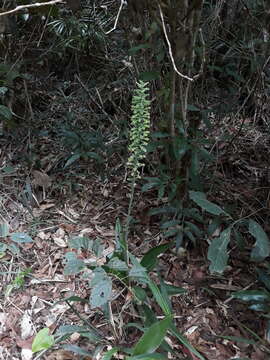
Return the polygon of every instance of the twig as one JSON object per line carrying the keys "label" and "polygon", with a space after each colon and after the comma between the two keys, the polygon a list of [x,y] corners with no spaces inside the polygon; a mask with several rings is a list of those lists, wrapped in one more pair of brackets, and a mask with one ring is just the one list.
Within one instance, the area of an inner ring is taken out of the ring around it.
{"label": "twig", "polygon": [[190,81],[194,81],[194,79],[183,74],[177,69],[174,58],[172,53],[172,49],[171,44],[169,40],[165,24],[163,13],[161,8],[160,5],[158,5],[161,19],[162,23],[162,26],[164,34],[168,47],[170,58],[174,69],[177,74],[183,78],[184,78]]}
{"label": "twig", "polygon": [[119,7],[117,15],[115,21],[113,28],[108,31],[105,33],[106,35],[110,33],[116,29],[118,22],[120,14],[122,10],[123,6],[125,2],[125,0],[121,0],[121,3]]}
{"label": "twig", "polygon": [[17,12],[24,9],[38,7],[42,6],[53,5],[59,3],[65,3],[65,1],[61,0],[53,0],[51,1],[46,2],[42,3],[39,3],[24,5],[17,6],[17,7],[11,10],[4,12],[0,13],[0,16],[2,16]]}

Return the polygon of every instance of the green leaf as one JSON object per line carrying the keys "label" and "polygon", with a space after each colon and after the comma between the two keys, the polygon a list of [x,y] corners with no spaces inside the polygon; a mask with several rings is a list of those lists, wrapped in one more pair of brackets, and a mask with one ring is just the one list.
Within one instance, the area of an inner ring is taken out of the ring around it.
{"label": "green leaf", "polygon": [[170,316],[169,317],[165,317],[162,321],[154,323],[144,334],[140,339],[136,345],[133,351],[133,355],[144,355],[149,353],[153,353],[161,344],[164,339],[165,336],[167,331],[171,324],[172,320]]}
{"label": "green leaf", "polygon": [[54,345],[54,337],[51,335],[49,335],[49,329],[47,328],[43,328],[45,329],[41,329],[36,335],[33,341],[32,346],[32,352],[34,353],[43,350],[48,349]]}
{"label": "green leaf", "polygon": [[5,223],[1,223],[0,226],[0,237],[7,237],[9,234],[9,227],[8,223],[4,222]]}
{"label": "green leaf", "polygon": [[187,290],[181,287],[179,287],[172,285],[164,283],[164,285],[169,296],[177,295],[182,294],[186,294],[187,292]]}
{"label": "green leaf", "polygon": [[243,291],[239,291],[232,294],[232,297],[246,302],[269,302],[270,300],[270,293],[264,290],[241,290]]}
{"label": "green leaf", "polygon": [[80,250],[78,249],[91,250],[93,245],[93,240],[89,239],[88,237],[82,236],[76,236],[74,237],[73,237],[69,240],[69,244],[70,248]]}
{"label": "green leaf", "polygon": [[80,259],[79,260],[73,252],[69,252],[65,254],[66,262],[64,269],[64,275],[73,275],[77,274],[82,271],[85,267],[84,261]]}
{"label": "green leaf", "polygon": [[140,281],[144,283],[148,283],[149,279],[147,272],[145,267],[142,266],[136,258],[136,257],[131,254],[129,254],[130,259],[133,265],[129,272],[129,277],[133,278],[138,281]]}
{"label": "green leaf", "polygon": [[256,241],[255,245],[251,253],[251,260],[257,262],[264,260],[265,258],[269,256],[270,250],[270,245],[268,237],[262,228],[258,223],[253,220],[249,219],[249,231],[251,235],[255,237]]}
{"label": "green leaf", "polygon": [[15,232],[17,233],[12,233],[10,236],[12,241],[16,242],[17,243],[29,243],[33,242],[32,238],[27,234],[22,232]]}
{"label": "green leaf", "polygon": [[153,354],[148,354],[133,356],[126,358],[129,360],[160,360],[167,360],[167,356],[157,353],[151,353]]}
{"label": "green leaf", "polygon": [[197,356],[200,360],[207,360],[192,346],[184,336],[179,333],[175,325],[173,323],[170,327],[169,331],[178,339],[181,343],[182,344],[192,353]]}
{"label": "green leaf", "polygon": [[211,261],[210,268],[210,272],[212,273],[216,272],[217,273],[222,273],[226,267],[227,266],[228,256],[227,247],[230,241],[231,230],[231,226],[222,232],[218,238],[214,238],[211,243],[208,249],[208,253],[207,258]]}
{"label": "green leaf", "polygon": [[108,277],[107,279],[100,282],[96,285],[93,288],[91,292],[90,300],[89,300],[91,308],[94,309],[92,308],[100,307],[104,305],[111,299],[112,287],[112,282],[110,278]]}
{"label": "green leaf", "polygon": [[85,337],[92,342],[97,343],[95,342],[100,342],[103,340],[99,334],[98,333],[98,332],[86,326],[68,325],[64,325],[60,326],[56,333],[56,336],[61,336],[61,337],[69,335],[67,336],[69,336],[76,332],[77,333],[81,334],[84,338]]}
{"label": "green leaf", "polygon": [[201,111],[199,108],[194,105],[190,104],[187,105],[187,110],[190,111],[197,112]]}
{"label": "green leaf", "polygon": [[108,263],[107,266],[110,268],[114,270],[121,271],[128,271],[128,267],[125,262],[116,257],[112,258]]}
{"label": "green leaf", "polygon": [[101,267],[98,267],[94,269],[93,272],[94,277],[93,278],[91,281],[91,282],[90,286],[93,287],[97,285],[102,281],[107,281],[109,278],[105,270]]}
{"label": "green leaf", "polygon": [[217,216],[222,214],[227,216],[230,217],[224,210],[217,205],[207,200],[204,193],[201,192],[189,191],[190,198],[199,206],[204,210],[205,210],[211,214],[213,215],[217,215]]}
{"label": "green leaf", "polygon": [[3,105],[0,105],[0,119],[8,120],[8,121],[12,119],[12,113],[9,108]]}
{"label": "green leaf", "polygon": [[145,290],[138,286],[132,286],[132,288],[131,289],[136,298],[137,299],[141,302],[143,302],[147,299],[147,295],[145,291]]}
{"label": "green leaf", "polygon": [[163,253],[168,249],[169,249],[172,244],[170,243],[166,243],[168,244],[163,244],[149,250],[143,257],[140,263],[141,265],[147,269],[147,271],[149,271],[153,270],[157,262],[158,258],[159,255]]}
{"label": "green leaf", "polygon": [[66,168],[75,162],[79,159],[80,159],[81,155],[82,154],[79,153],[72,155],[67,161],[65,165],[64,164],[64,168]]}
{"label": "green leaf", "polygon": [[149,278],[148,285],[152,292],[155,299],[163,311],[163,312],[166,316],[170,316],[171,314],[170,304],[168,303],[168,299],[163,296],[163,295],[156,284],[150,279]]}

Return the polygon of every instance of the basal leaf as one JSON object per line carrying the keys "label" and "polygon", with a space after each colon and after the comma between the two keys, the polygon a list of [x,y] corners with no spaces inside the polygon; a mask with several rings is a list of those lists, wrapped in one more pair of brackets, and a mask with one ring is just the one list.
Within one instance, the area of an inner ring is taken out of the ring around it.
{"label": "basal leaf", "polygon": [[125,262],[116,257],[112,258],[108,263],[107,266],[111,269],[119,271],[128,271],[128,267]]}
{"label": "basal leaf", "polygon": [[93,308],[100,307],[104,305],[111,299],[112,287],[112,282],[110,278],[108,277],[107,279],[100,282],[92,288],[90,299],[90,304],[91,308]]}
{"label": "basal leaf", "polygon": [[15,232],[17,233],[12,233],[10,236],[12,241],[13,241],[17,243],[28,243],[33,242],[32,238],[27,234],[22,232]]}
{"label": "basal leaf", "polygon": [[7,237],[9,234],[9,227],[8,223],[4,222],[5,223],[1,223],[0,226],[0,237]]}
{"label": "basal leaf", "polygon": [[228,256],[227,247],[230,241],[231,230],[230,226],[222,232],[219,237],[213,239],[208,249],[208,253],[207,257],[210,262],[211,262],[210,267],[210,272],[212,273],[216,272],[217,273],[222,273],[226,267],[227,266]]}
{"label": "basal leaf", "polygon": [[65,254],[66,262],[64,269],[64,275],[73,275],[77,274],[82,271],[85,267],[84,261],[80,259],[79,260],[73,252],[69,252]]}
{"label": "basal leaf", "polygon": [[54,337],[51,335],[49,335],[49,329],[47,328],[43,328],[45,329],[41,329],[36,335],[33,341],[32,346],[32,352],[34,353],[43,350],[48,349],[54,345]]}
{"label": "basal leaf", "polygon": [[268,237],[261,226],[256,222],[250,218],[249,223],[249,231],[251,235],[255,237],[256,241],[255,245],[251,252],[251,260],[254,261],[258,262],[264,260],[270,253],[270,245]]}
{"label": "basal leaf", "polygon": [[199,206],[204,210],[205,210],[208,212],[213,215],[217,215],[218,216],[222,214],[228,216],[229,216],[224,210],[217,205],[207,200],[204,193],[201,192],[189,191],[190,198]]}
{"label": "basal leaf", "polygon": [[152,353],[159,347],[164,339],[165,336],[167,331],[170,326],[172,321],[171,317],[165,317],[164,319],[159,322],[154,323],[143,335],[135,346],[133,352],[133,356],[139,355],[143,355],[147,354]]}
{"label": "basal leaf", "polygon": [[11,120],[12,118],[12,113],[9,108],[3,105],[0,105],[0,119],[2,118],[6,120]]}

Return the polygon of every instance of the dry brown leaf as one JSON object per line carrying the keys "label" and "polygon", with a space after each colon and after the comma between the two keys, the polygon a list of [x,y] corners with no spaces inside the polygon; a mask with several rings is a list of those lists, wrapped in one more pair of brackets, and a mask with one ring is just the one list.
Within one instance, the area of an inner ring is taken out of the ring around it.
{"label": "dry brown leaf", "polygon": [[33,173],[34,179],[33,184],[36,186],[40,186],[46,188],[50,187],[51,185],[52,180],[51,179],[46,173],[36,170],[34,170]]}

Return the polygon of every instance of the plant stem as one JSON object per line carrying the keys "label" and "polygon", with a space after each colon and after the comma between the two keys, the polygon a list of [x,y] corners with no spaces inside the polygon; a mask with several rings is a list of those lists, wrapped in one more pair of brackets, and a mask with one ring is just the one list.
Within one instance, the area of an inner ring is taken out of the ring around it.
{"label": "plant stem", "polygon": [[131,214],[133,206],[134,197],[135,189],[135,177],[134,175],[132,179],[131,188],[130,199],[129,204],[127,217],[125,229],[125,243],[126,249],[125,260],[128,267],[129,265],[129,253],[128,249],[129,249],[128,245],[128,241],[129,229],[131,218]]}

